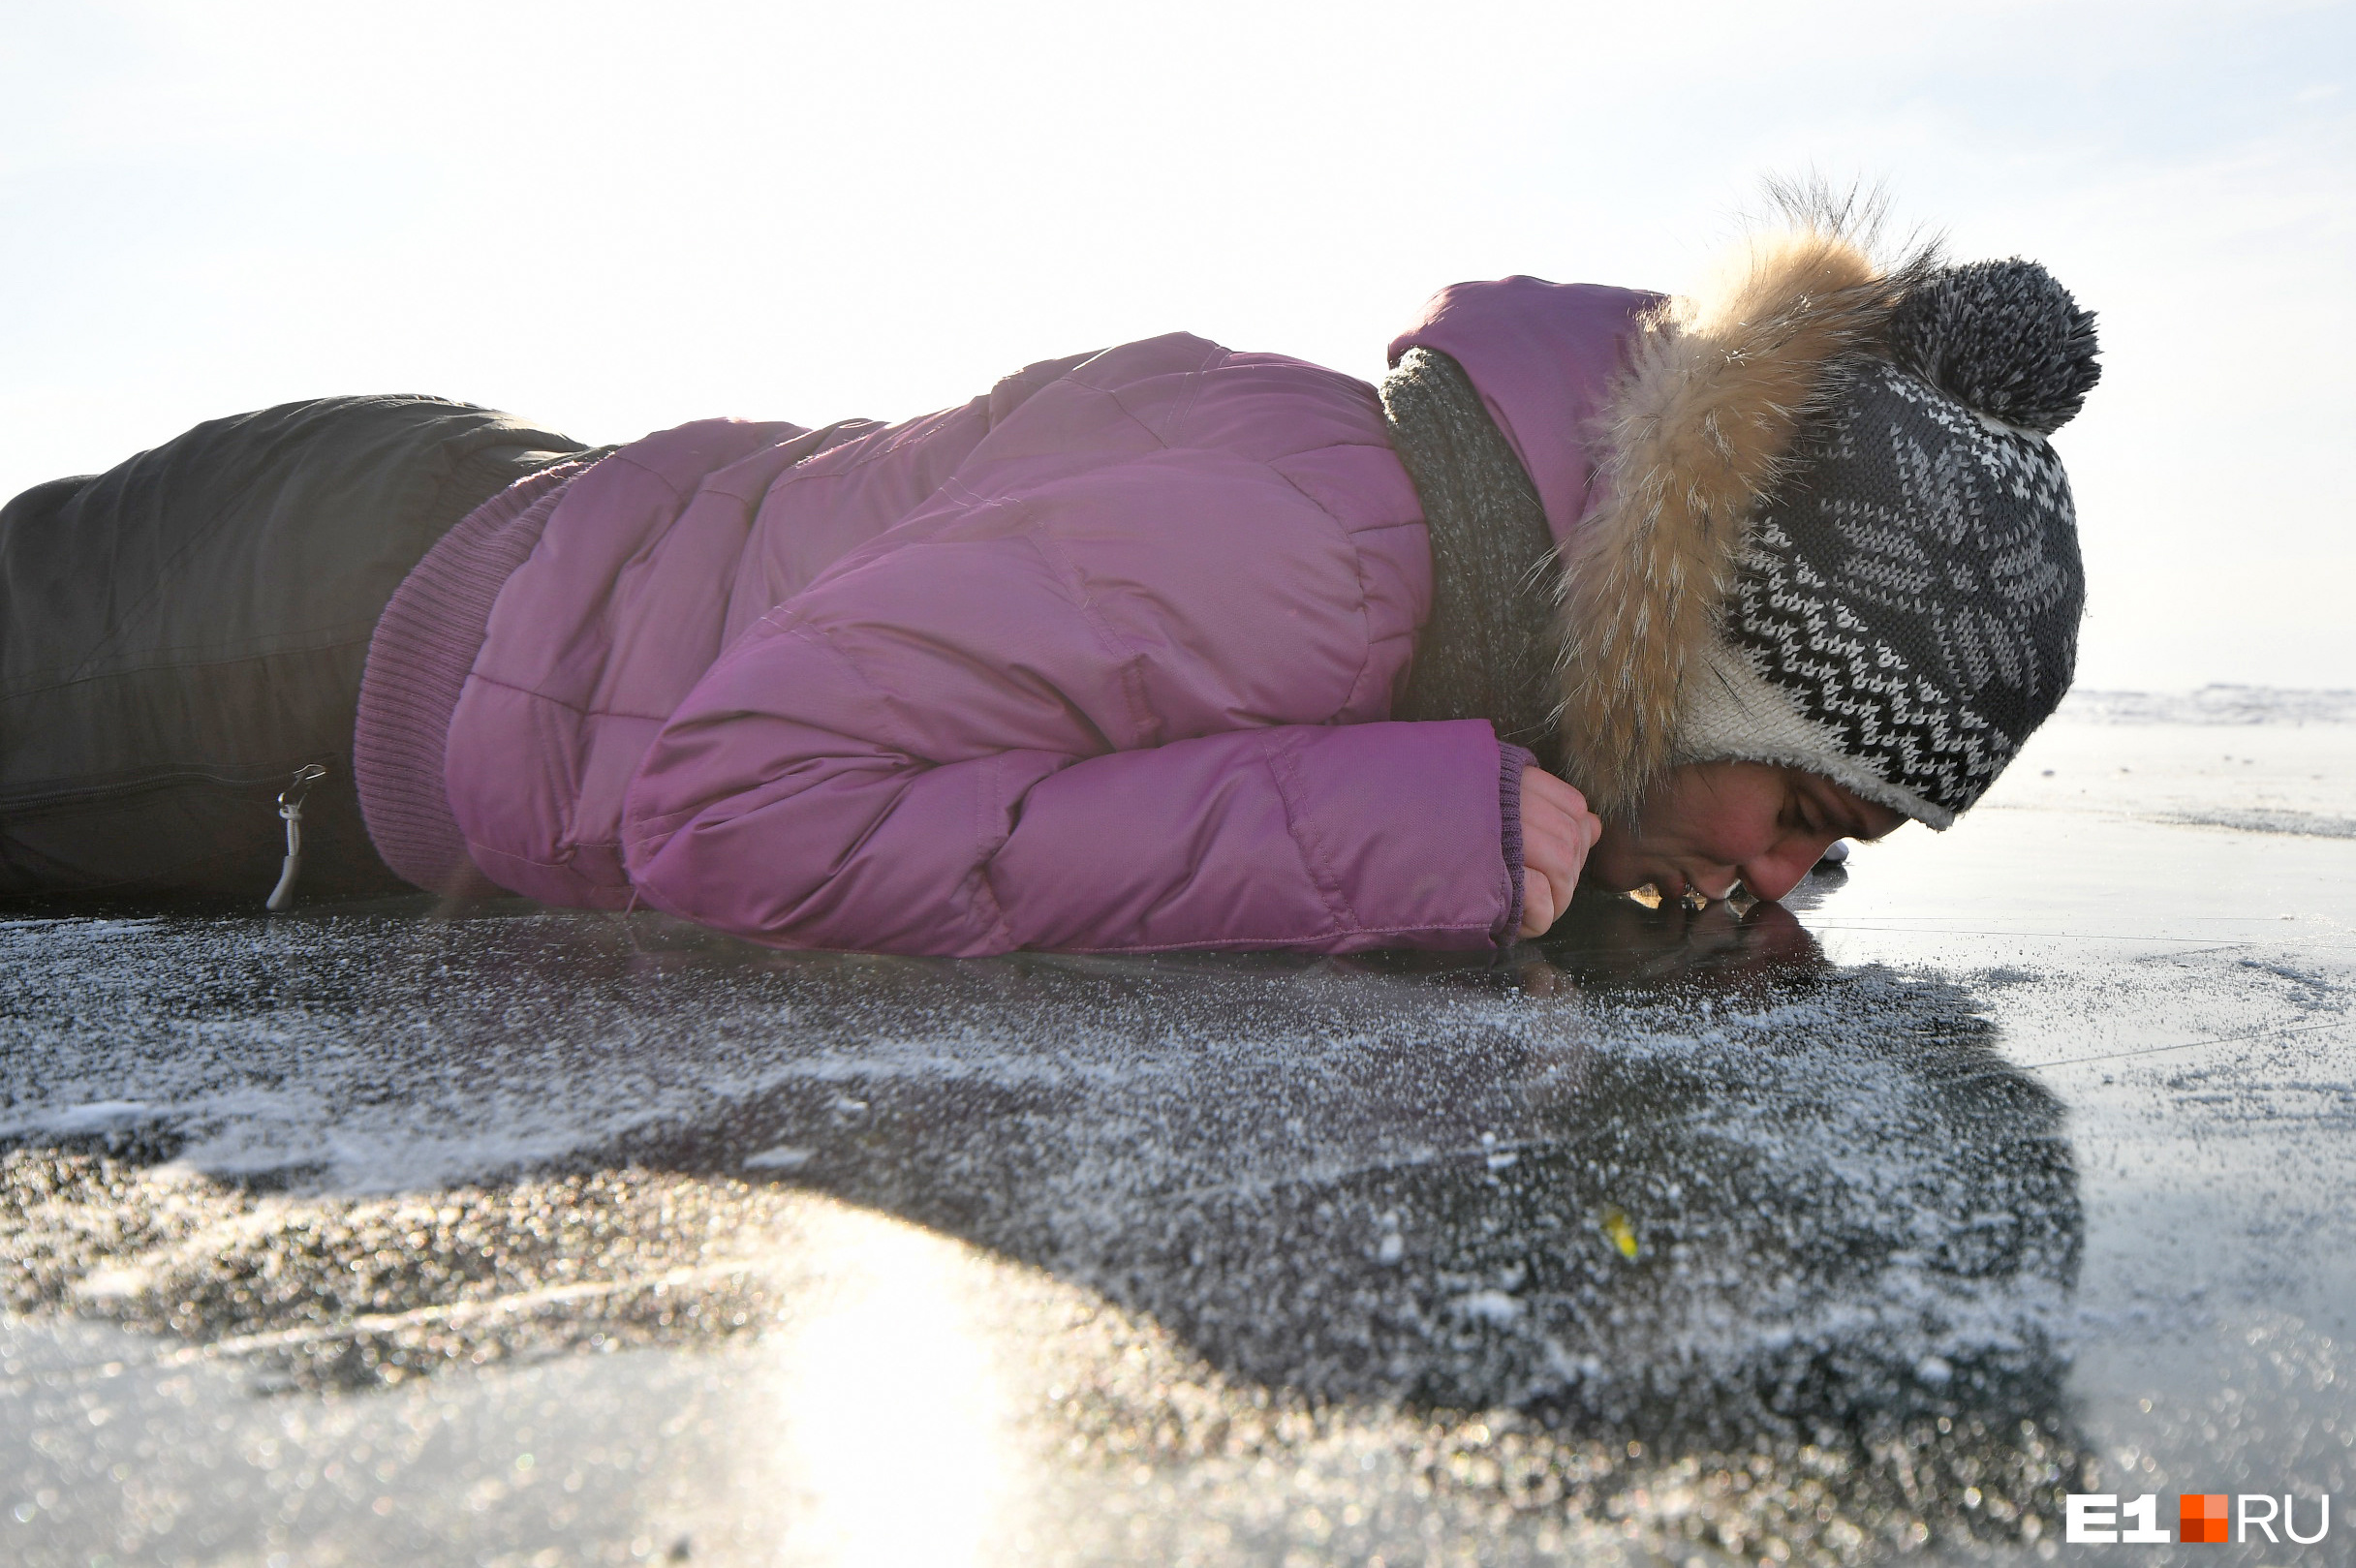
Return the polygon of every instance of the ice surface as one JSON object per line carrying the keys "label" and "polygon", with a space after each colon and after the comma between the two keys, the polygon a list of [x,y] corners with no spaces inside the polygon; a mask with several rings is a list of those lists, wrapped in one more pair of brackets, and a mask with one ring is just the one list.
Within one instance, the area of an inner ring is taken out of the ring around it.
{"label": "ice surface", "polygon": [[269,919],[16,917],[0,924],[0,1556],[28,1562],[1182,1561],[1862,1560],[1918,1547],[1972,1558],[2053,1553],[2062,1490],[2349,1491],[2356,1260],[2356,845],[2340,833],[2237,826],[2233,812],[2355,817],[2356,726],[2335,694],[2076,699],[1978,811],[1945,836],[1909,829],[1821,872],[1785,907],[1696,911],[1588,900],[1551,939],[1498,961],[1017,958],[981,964],[760,953],[663,921],[497,908],[453,921],[396,907]]}
{"label": "ice surface", "polygon": [[2065,728],[2071,723],[2242,725],[2294,726],[2311,723],[2356,723],[2356,690],[2292,690],[2236,685],[2213,685],[2188,692],[2152,692],[2129,691],[2079,691],[2066,697],[2062,714]]}

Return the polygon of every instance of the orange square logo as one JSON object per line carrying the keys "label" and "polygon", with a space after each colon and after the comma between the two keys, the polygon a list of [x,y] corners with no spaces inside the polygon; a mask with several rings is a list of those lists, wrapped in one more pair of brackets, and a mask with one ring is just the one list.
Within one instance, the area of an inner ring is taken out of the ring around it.
{"label": "orange square logo", "polygon": [[2226,1543],[2228,1539],[2227,1494],[2180,1494],[2179,1538],[2182,1543]]}

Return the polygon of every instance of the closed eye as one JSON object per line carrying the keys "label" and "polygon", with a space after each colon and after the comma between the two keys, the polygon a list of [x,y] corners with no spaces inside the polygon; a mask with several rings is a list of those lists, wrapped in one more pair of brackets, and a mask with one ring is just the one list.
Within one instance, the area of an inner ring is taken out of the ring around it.
{"label": "closed eye", "polygon": [[1801,791],[1798,814],[1802,829],[1810,835],[1828,839],[1846,838],[1869,842],[1875,837],[1867,820],[1844,801],[1837,799],[1829,806],[1813,791]]}

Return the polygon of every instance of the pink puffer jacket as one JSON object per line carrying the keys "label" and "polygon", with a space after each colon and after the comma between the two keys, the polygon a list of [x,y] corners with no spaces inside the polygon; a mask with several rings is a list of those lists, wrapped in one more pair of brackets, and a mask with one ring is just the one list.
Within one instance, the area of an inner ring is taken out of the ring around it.
{"label": "pink puffer jacket", "polygon": [[[503,886],[553,903],[617,908],[634,901],[771,944],[961,955],[1015,949],[1486,947],[1515,938],[1519,760],[1482,722],[1386,723],[1429,601],[1430,552],[1414,490],[1389,445],[1374,388],[1326,369],[1177,334],[1030,367],[966,406],[888,427],[700,421],[645,438],[587,468],[557,498],[537,544],[500,589],[447,735],[448,800],[477,865]],[[1392,352],[1420,344],[1455,354],[1532,472],[1559,538],[1587,511],[1592,468],[1583,440],[1648,294],[1514,279],[1449,290]]]}

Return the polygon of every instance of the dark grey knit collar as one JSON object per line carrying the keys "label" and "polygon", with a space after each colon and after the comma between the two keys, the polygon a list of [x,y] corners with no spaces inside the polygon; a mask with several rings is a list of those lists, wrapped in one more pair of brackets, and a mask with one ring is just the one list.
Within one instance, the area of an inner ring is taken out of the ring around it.
{"label": "dark grey knit collar", "polygon": [[1554,542],[1535,488],[1460,365],[1444,354],[1418,348],[1409,351],[1380,387],[1391,438],[1422,503],[1431,543],[1433,593],[1430,618],[1417,639],[1406,691],[1392,711],[1401,720],[1490,719],[1501,738],[1531,749],[1549,769],[1558,769],[1555,612],[1556,581]]}

